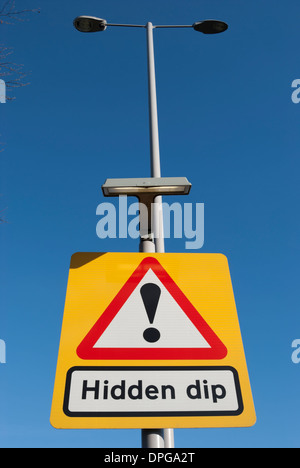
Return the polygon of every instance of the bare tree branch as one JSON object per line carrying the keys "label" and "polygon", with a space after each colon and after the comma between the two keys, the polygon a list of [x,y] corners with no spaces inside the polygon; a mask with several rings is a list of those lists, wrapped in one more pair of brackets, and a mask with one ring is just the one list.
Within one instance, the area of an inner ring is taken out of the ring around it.
{"label": "bare tree branch", "polygon": [[[23,65],[17,64],[7,61],[7,57],[13,53],[12,49],[0,43],[0,79],[4,79],[7,89],[21,87],[28,85],[24,80],[26,76],[23,70]],[[5,0],[0,8],[0,24],[14,24],[14,20],[21,21],[26,21],[24,17],[28,13],[40,13],[40,9],[29,9],[19,10],[17,9],[15,0]],[[7,96],[6,100],[12,100],[15,98]]]}
{"label": "bare tree branch", "polygon": [[0,24],[14,24],[9,21],[10,20],[25,21],[24,15],[28,13],[40,13],[40,9],[30,9],[18,10],[16,9],[15,0],[6,0],[0,8],[0,20]]}
{"label": "bare tree branch", "polygon": [[[30,83],[25,82],[26,73],[23,70],[23,65],[14,63],[7,60],[8,56],[14,53],[12,49],[2,45],[0,45],[0,79],[4,79],[7,89],[20,87],[28,85]],[[7,96],[7,100],[11,100],[15,98]]]}

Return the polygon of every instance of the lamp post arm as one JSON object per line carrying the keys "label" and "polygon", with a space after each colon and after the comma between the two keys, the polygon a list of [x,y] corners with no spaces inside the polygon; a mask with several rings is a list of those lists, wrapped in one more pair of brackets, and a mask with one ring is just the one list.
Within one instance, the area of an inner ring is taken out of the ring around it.
{"label": "lamp post arm", "polygon": [[[130,27],[143,28],[147,28],[148,25],[144,26],[146,25],[128,24],[110,23],[106,23],[106,26],[109,27]],[[153,30],[154,29],[161,28],[193,28],[193,25],[152,25]]]}
{"label": "lamp post arm", "polygon": [[145,30],[146,26],[144,25],[127,24],[108,23],[106,23],[106,26],[109,27],[129,27],[144,28]]}
{"label": "lamp post arm", "polygon": [[159,28],[193,28],[193,25],[156,25],[158,26],[154,26],[152,27],[156,29]]}

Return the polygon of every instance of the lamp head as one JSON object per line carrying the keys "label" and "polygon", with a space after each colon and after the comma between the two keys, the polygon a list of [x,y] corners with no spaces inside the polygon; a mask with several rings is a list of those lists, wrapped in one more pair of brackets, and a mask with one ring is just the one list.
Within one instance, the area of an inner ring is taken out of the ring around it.
{"label": "lamp head", "polygon": [[79,16],[73,21],[74,26],[78,31],[86,33],[94,32],[105,31],[107,27],[107,21],[103,19],[89,16]]}
{"label": "lamp head", "polygon": [[154,198],[160,195],[186,195],[190,193],[191,185],[185,177],[175,177],[169,178],[142,178],[120,179],[107,179],[105,183],[102,187],[103,194],[108,197],[113,196],[127,195],[128,196],[147,197]]}
{"label": "lamp head", "polygon": [[223,32],[227,30],[228,29],[228,25],[224,22],[215,20],[207,20],[200,22],[196,22],[193,26],[193,27],[196,31],[201,32],[205,34],[215,34]]}

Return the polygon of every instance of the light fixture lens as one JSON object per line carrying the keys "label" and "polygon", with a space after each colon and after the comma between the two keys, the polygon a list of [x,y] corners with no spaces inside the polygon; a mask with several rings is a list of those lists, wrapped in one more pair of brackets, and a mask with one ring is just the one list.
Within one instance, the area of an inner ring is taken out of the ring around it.
{"label": "light fixture lens", "polygon": [[81,32],[91,32],[92,27],[90,22],[89,19],[77,19],[74,21],[74,25],[77,30]]}
{"label": "light fixture lens", "polygon": [[73,21],[74,26],[78,31],[86,33],[103,31],[107,28],[107,24],[106,20],[100,18],[85,16],[80,16],[76,18],[75,17],[74,23]]}
{"label": "light fixture lens", "polygon": [[121,195],[124,194],[135,194],[133,195],[150,193],[155,194],[155,193],[162,194],[183,194],[188,193],[190,187],[176,186],[164,186],[150,187],[152,186],[146,187],[121,187],[115,186],[117,187],[111,187],[108,189],[104,189],[106,195],[113,194]]}
{"label": "light fixture lens", "polygon": [[224,22],[215,20],[207,20],[200,22],[196,22],[193,26],[196,31],[201,32],[205,34],[216,34],[221,33],[227,30],[228,29],[228,25]]}

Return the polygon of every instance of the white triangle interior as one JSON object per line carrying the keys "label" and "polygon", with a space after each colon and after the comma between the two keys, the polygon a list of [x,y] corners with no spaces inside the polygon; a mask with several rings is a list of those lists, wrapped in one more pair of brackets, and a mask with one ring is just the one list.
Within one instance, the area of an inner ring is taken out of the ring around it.
{"label": "white triangle interior", "polygon": [[[94,348],[210,348],[210,346],[165,287],[153,271],[150,268],[109,325],[94,345]],[[140,291],[141,287],[148,283],[153,283],[159,286],[161,293],[155,317],[154,323],[150,325]],[[145,340],[143,336],[145,330],[150,327],[154,327],[160,331],[160,339],[154,343],[150,343]]]}

